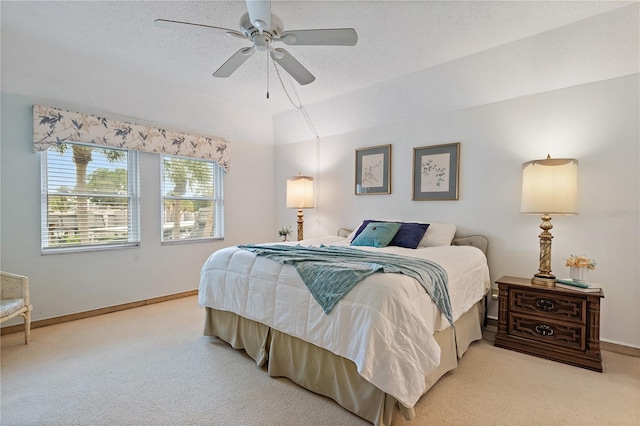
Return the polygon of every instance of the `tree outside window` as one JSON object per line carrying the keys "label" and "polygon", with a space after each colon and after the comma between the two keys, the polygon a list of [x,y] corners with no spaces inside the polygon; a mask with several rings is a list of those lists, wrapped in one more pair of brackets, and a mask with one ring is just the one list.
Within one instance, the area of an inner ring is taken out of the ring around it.
{"label": "tree outside window", "polygon": [[222,186],[224,171],[215,163],[207,161],[168,156],[164,155],[163,160],[163,180],[162,184],[163,198],[162,242],[173,241],[218,238],[223,238],[223,201]]}
{"label": "tree outside window", "polygon": [[127,246],[139,244],[139,199],[137,153],[131,151],[106,148],[70,143],[63,143],[47,151],[46,159],[43,163],[43,213],[42,246],[43,252],[97,248],[108,246]]}

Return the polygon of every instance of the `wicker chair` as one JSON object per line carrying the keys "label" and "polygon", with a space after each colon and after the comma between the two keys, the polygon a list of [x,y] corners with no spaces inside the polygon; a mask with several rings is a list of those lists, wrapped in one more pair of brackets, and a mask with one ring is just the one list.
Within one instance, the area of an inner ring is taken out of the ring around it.
{"label": "wicker chair", "polygon": [[27,277],[0,271],[0,323],[4,322],[18,316],[24,317],[25,335],[25,344],[29,344],[30,336],[31,316],[32,306],[29,299],[29,281]]}

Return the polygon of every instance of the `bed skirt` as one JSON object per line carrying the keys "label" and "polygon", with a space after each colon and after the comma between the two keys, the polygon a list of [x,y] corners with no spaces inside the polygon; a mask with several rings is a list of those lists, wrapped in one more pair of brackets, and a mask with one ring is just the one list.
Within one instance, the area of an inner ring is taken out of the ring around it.
{"label": "bed skirt", "polygon": [[[233,348],[244,350],[261,367],[267,365],[268,374],[273,377],[286,377],[304,388],[333,399],[344,408],[376,425],[390,425],[395,414],[400,411],[404,418],[409,420],[415,417],[414,407],[404,407],[393,397],[385,393],[361,377],[357,372],[356,366],[352,361],[307,342],[230,312],[206,308],[206,314],[204,335],[217,337],[229,343]],[[482,326],[484,315],[484,305],[482,299],[459,318],[454,327],[450,327],[435,333],[435,338],[441,349],[441,361],[438,367],[425,377],[426,391],[432,387],[440,377],[457,366],[458,358],[464,354],[471,342],[482,338]]]}

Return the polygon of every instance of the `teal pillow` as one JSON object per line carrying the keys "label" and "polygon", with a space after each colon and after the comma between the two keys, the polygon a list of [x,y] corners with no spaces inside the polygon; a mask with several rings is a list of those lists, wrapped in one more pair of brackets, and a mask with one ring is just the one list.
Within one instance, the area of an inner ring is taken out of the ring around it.
{"label": "teal pillow", "polygon": [[365,228],[351,243],[352,246],[364,246],[383,247],[387,246],[398,232],[401,226],[401,223],[385,222],[370,222]]}

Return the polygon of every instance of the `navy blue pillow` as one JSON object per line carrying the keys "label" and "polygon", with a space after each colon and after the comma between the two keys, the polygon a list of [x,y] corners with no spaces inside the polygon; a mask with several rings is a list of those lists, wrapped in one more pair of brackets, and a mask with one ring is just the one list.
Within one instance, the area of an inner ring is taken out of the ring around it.
{"label": "navy blue pillow", "polygon": [[394,237],[388,245],[391,246],[396,246],[413,249],[416,249],[425,234],[429,224],[413,223],[402,223],[400,228]]}
{"label": "navy blue pillow", "polygon": [[[396,246],[413,249],[417,248],[427,229],[429,224],[416,223],[410,222],[397,222],[401,223],[401,227],[388,245],[391,246]],[[384,222],[380,220],[364,220],[363,222],[356,232],[352,241],[364,230],[369,223],[376,222]]]}

